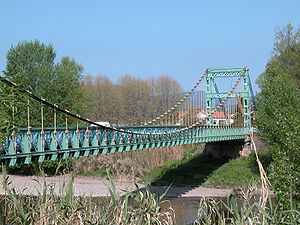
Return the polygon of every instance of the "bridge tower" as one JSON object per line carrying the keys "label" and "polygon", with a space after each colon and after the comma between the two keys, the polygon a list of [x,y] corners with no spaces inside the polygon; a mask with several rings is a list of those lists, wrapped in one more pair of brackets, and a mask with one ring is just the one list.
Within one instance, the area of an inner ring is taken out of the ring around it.
{"label": "bridge tower", "polygon": [[[206,75],[206,111],[208,116],[206,120],[207,125],[213,125],[213,118],[212,111],[214,107],[213,102],[214,99],[224,99],[228,93],[219,93],[217,87],[214,82],[214,78],[221,78],[240,77],[242,73],[242,78],[243,83],[242,92],[237,93],[243,100],[244,126],[246,133],[250,131],[251,124],[250,115],[250,96],[249,92],[250,88],[249,71],[247,67],[243,68],[244,67],[237,67],[233,68],[213,68],[209,69]],[[232,93],[228,98],[236,98],[236,95]]]}

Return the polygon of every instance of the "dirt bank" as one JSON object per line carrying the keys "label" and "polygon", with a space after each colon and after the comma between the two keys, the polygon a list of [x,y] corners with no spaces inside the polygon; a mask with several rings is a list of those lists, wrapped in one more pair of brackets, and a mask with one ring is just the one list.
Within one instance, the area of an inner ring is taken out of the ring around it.
{"label": "dirt bank", "polygon": [[[109,193],[107,189],[106,185],[109,185],[109,181],[103,178],[98,178],[84,177],[78,176],[74,178],[74,182],[73,187],[75,196],[92,196],[96,197],[109,196]],[[171,187],[167,194],[167,198],[182,197],[225,197],[229,194],[232,193],[232,189],[222,189],[199,187],[187,186],[182,187]],[[14,187],[18,193],[21,193],[29,195],[36,195],[42,188],[44,184],[44,178],[40,177],[32,176],[23,176],[9,175],[10,187]],[[53,186],[56,193],[57,193],[61,190],[64,183],[68,183],[71,179],[71,175],[64,175],[62,176],[45,177],[46,185]],[[114,181],[115,186],[117,191],[124,193],[124,191],[134,191],[136,188],[133,182],[125,181]],[[163,193],[167,187],[150,186],[149,188],[151,192]],[[145,189],[145,184],[138,184],[139,188]],[[1,184],[0,191],[0,195],[5,193]],[[0,175],[0,180],[3,180],[3,175]]]}

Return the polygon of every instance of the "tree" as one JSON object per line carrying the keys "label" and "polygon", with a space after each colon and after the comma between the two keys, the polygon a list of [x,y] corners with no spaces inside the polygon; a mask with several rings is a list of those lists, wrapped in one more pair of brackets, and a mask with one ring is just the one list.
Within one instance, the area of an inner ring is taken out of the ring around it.
{"label": "tree", "polygon": [[153,78],[149,80],[150,87],[152,87],[152,91],[154,98],[155,109],[156,117],[159,113],[160,114],[165,112],[172,107],[182,98],[185,93],[180,84],[173,78],[167,75],[163,75],[155,79]]}
{"label": "tree", "polygon": [[84,76],[82,84],[83,86],[83,102],[85,102],[85,107],[83,111],[83,116],[90,119],[94,121],[98,121],[96,115],[97,111],[96,107],[97,103],[98,103],[96,94],[94,90],[94,80],[92,76],[92,75],[89,74]]}
{"label": "tree", "polygon": [[281,28],[279,27],[276,28],[275,37],[275,41],[273,51],[273,55],[266,67],[265,72],[260,75],[256,81],[261,89],[266,82],[270,79],[284,73],[288,76],[291,76],[300,88],[300,63],[299,59],[300,55],[300,29],[295,30],[291,24],[287,24],[286,26]]}
{"label": "tree", "polygon": [[[47,95],[52,102],[70,111],[81,115],[86,104],[82,101],[83,97],[83,92],[82,81],[83,77],[82,74],[83,68],[81,65],[77,64],[75,60],[67,56],[62,58],[60,62],[55,65],[55,71],[54,78],[49,86],[42,89],[45,90],[42,96]],[[60,124],[64,124],[64,119],[65,121],[64,115],[59,114],[61,115],[60,121],[59,119]],[[69,118],[70,125],[75,124],[74,118]],[[51,94],[55,96],[51,98],[48,93],[53,93]],[[49,84],[48,81],[43,84]]]}
{"label": "tree", "polygon": [[33,42],[21,42],[15,47],[11,47],[6,56],[7,60],[6,69],[3,73],[8,77],[13,78],[14,81],[22,85],[27,88],[31,91],[36,92],[42,88],[42,83],[46,80],[50,80],[54,73],[54,61],[56,57],[56,54],[51,44],[47,46],[44,44],[36,40]]}
{"label": "tree", "polygon": [[260,136],[269,143],[273,161],[270,166],[269,171],[270,178],[276,193],[280,197],[287,195],[292,196],[299,202],[300,198],[300,182],[300,161],[299,157],[300,149],[300,89],[300,33],[299,28],[296,32],[289,23],[286,27],[277,29],[276,34],[276,38],[274,46],[274,53],[265,70],[259,77],[257,81],[261,90],[257,99],[258,114],[255,120],[260,132]]}
{"label": "tree", "polygon": [[15,114],[19,109],[20,103],[20,99],[22,95],[19,91],[14,88],[7,85],[1,82],[0,85],[0,153],[3,149],[2,148],[6,138],[16,125],[15,118]]}
{"label": "tree", "polygon": [[99,76],[95,78],[87,74],[84,79],[84,85],[86,102],[88,102],[88,106],[85,108],[87,109],[85,113],[86,116],[94,121],[108,121],[113,124],[119,124],[119,116],[118,118],[120,102],[118,89],[115,84],[106,76]]}
{"label": "tree", "polygon": [[142,124],[156,117],[170,108],[178,101],[182,94],[183,90],[176,80],[168,76],[164,76],[156,78],[152,78],[146,81],[141,79],[135,78],[127,74],[117,80],[119,81],[115,84],[106,76],[99,76],[94,78],[90,75],[86,75],[83,80],[85,93],[85,101],[88,105],[84,115],[95,121],[108,121],[114,124],[124,125],[125,124]]}
{"label": "tree", "polygon": [[151,102],[151,94],[149,86],[147,82],[141,79],[135,78],[127,74],[120,78],[117,85],[120,92],[120,98],[121,108],[120,112],[121,116],[121,120],[126,124],[142,124],[149,119],[149,113],[152,107]]}
{"label": "tree", "polygon": [[[7,60],[6,69],[4,73],[9,79],[29,90],[35,94],[51,102],[76,113],[80,113],[81,106],[80,102],[81,94],[81,84],[83,67],[77,64],[74,59],[67,57],[63,57],[60,62],[55,63],[56,53],[51,45],[46,45],[36,40],[34,41],[26,41],[18,43],[17,46],[12,46],[7,54]],[[40,126],[41,122],[41,103],[36,101],[30,100],[30,116],[31,126]],[[21,125],[26,126],[27,122],[27,98],[23,98],[23,109],[20,113],[16,115],[17,119]],[[46,109],[48,110],[44,110],[44,120],[45,126],[53,126],[53,110]],[[59,114],[58,116],[57,125],[63,125],[65,120],[63,115]]]}

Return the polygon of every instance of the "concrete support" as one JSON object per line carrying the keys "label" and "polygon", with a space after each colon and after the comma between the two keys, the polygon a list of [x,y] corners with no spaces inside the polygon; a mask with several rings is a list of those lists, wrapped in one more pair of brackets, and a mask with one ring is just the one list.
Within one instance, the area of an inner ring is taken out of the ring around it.
{"label": "concrete support", "polygon": [[226,141],[214,142],[206,143],[205,150],[203,151],[207,154],[211,154],[214,158],[221,158],[225,157],[230,158],[236,158],[241,156],[245,157],[249,156],[251,152],[250,143],[248,139],[244,139],[246,140],[234,140]]}

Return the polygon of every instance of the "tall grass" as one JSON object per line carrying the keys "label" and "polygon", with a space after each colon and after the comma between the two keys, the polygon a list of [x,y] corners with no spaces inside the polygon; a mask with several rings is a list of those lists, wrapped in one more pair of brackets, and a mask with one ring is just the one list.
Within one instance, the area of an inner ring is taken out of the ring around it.
{"label": "tall grass", "polygon": [[[107,202],[97,203],[90,197],[75,197],[73,194],[73,178],[62,186],[59,195],[55,194],[53,186],[49,186],[44,182],[43,190],[39,192],[37,196],[28,196],[17,194],[14,188],[9,188],[9,178],[6,174],[6,170],[3,169],[4,179],[2,183],[5,192],[0,201],[0,223],[3,224],[89,224],[128,224],[132,225],[139,224],[174,224],[175,215],[171,205],[167,210],[162,211],[160,205],[166,201],[161,200],[165,195],[161,196],[151,193],[147,190],[144,192],[138,189],[133,193],[128,192],[123,196],[117,193],[113,181],[107,187],[110,193],[110,198]],[[130,199],[134,199],[134,204],[129,204]]]}
{"label": "tall grass", "polygon": [[203,198],[200,202],[197,218],[193,225],[211,225],[218,224],[223,225],[228,224],[245,225],[262,224],[266,225],[285,224],[289,224],[293,225],[300,224],[300,214],[299,210],[296,210],[295,205],[292,199],[290,199],[290,210],[286,210],[281,206],[280,202],[273,199],[268,195],[267,203],[265,208],[262,207],[260,202],[253,202],[253,197],[256,187],[251,185],[243,189],[241,198],[237,198],[232,195],[229,195],[226,202],[220,201],[216,201],[210,198],[208,199]]}
{"label": "tall grass", "polygon": [[[26,196],[17,194],[14,188],[9,188],[9,179],[4,168],[4,175],[3,186],[6,193],[0,200],[0,224],[105,224],[139,225],[163,224],[167,225],[175,223],[175,213],[169,200],[162,199],[167,192],[162,195],[157,195],[148,191],[141,191],[137,186],[137,191],[133,193],[126,192],[123,197],[117,192],[114,184],[109,177],[110,183],[107,187],[110,194],[110,198],[100,202],[90,197],[74,197],[73,192],[73,178],[61,187],[59,194],[55,194],[53,186],[47,186],[45,182],[42,191],[39,192],[37,196]],[[198,216],[193,225],[205,224],[209,225],[216,224],[281,224],[300,224],[300,212],[295,209],[292,200],[290,210],[285,210],[280,207],[280,202],[275,202],[268,196],[267,207],[263,209],[257,201],[253,203],[252,199],[254,194],[255,186],[250,185],[241,190],[241,200],[231,195],[227,197],[227,202],[218,201],[203,198],[200,202]],[[162,211],[161,204],[168,204],[167,210]]]}

